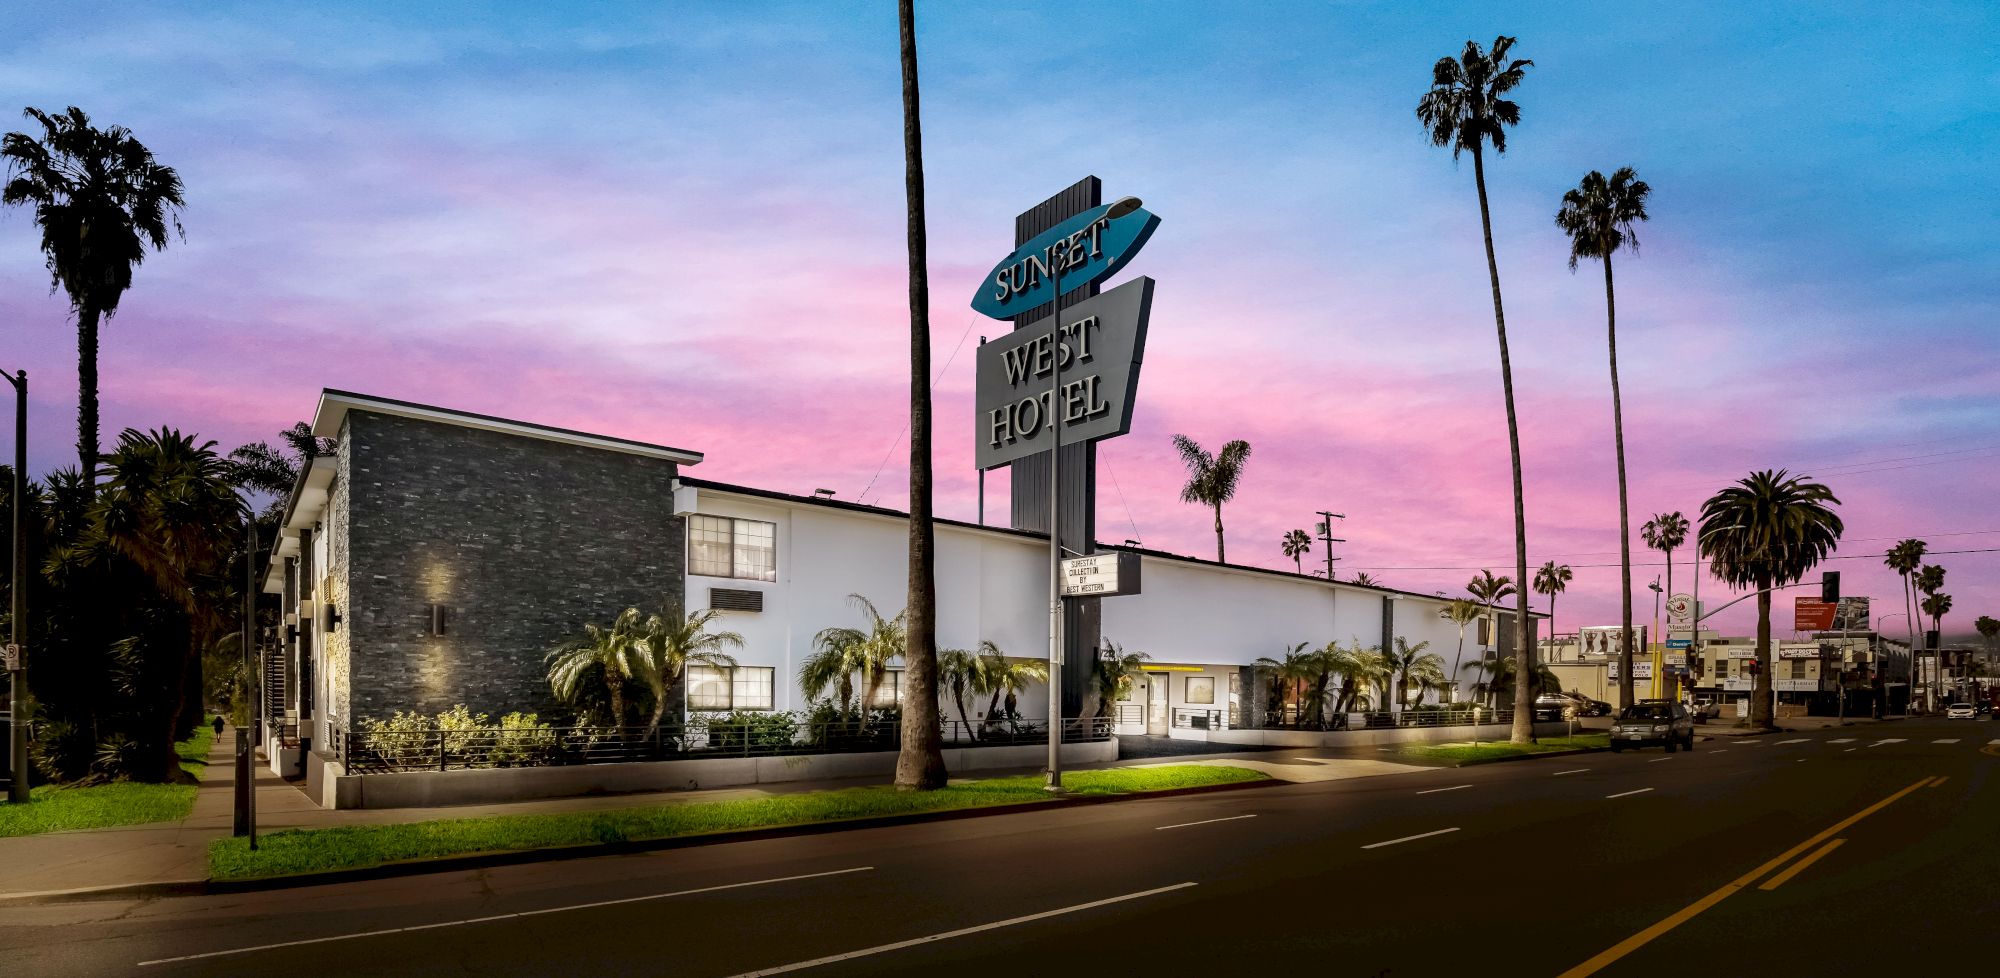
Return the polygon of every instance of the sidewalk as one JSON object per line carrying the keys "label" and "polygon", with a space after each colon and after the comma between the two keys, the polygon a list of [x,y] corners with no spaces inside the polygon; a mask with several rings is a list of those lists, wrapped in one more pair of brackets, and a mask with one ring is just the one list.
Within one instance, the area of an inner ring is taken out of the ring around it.
{"label": "sidewalk", "polygon": [[[229,731],[213,745],[192,812],[183,822],[129,826],[0,839],[0,906],[11,898],[43,897],[110,887],[198,885],[207,877],[207,849],[212,840],[228,837],[233,830],[234,736]],[[348,825],[394,824],[485,816],[586,812],[768,797],[783,794],[883,784],[881,777],[783,783],[761,786],[552,799],[452,807],[330,811],[316,807],[302,791],[283,781],[260,764],[257,779],[258,827],[260,834],[294,828],[312,829]],[[1279,781],[1306,783],[1413,772],[1429,769],[1377,760],[1338,757],[1324,748],[1207,755],[1184,758],[1146,758],[1078,766],[1075,770],[1182,764],[1223,765],[1255,769]],[[1040,769],[978,772],[981,779],[1034,774]]]}

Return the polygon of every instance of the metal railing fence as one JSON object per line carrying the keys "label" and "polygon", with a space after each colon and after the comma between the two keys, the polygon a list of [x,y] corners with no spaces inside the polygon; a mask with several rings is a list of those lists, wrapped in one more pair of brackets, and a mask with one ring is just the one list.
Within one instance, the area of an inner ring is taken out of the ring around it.
{"label": "metal railing fence", "polygon": [[1266,726],[1272,728],[1314,730],[1335,730],[1499,724],[1511,724],[1514,710],[1455,706],[1451,707],[1418,707],[1399,712],[1359,712],[1329,713],[1322,717],[1315,717],[1294,707],[1287,707],[1266,711]]}
{"label": "metal railing fence", "polygon": [[[691,759],[892,751],[901,747],[901,723],[896,719],[811,721],[779,713],[748,720],[695,717],[682,727],[541,726],[355,729],[333,725],[330,746],[346,774],[549,766]],[[997,718],[991,722],[942,721],[943,747],[974,748],[1048,743],[1048,723],[1042,718]],[[1063,739],[1065,743],[1101,741],[1110,738],[1112,723],[1108,718],[1066,718]]]}

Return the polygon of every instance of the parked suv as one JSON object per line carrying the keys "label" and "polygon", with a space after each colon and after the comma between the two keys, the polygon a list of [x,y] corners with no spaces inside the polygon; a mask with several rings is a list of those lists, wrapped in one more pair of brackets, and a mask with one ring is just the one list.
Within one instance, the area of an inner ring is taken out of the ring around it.
{"label": "parked suv", "polygon": [[1644,700],[1620,712],[1610,730],[1610,749],[1616,752],[1628,747],[1642,747],[1661,743],[1669,754],[1679,749],[1693,750],[1694,738],[1692,715],[1684,705],[1670,700]]}

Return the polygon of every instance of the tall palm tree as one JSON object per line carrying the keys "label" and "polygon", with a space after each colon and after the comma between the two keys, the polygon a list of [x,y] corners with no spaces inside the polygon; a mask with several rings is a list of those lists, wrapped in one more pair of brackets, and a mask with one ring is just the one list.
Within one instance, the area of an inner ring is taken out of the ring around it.
{"label": "tall palm tree", "polygon": [[[1622,167],[1607,180],[1601,172],[1592,170],[1583,177],[1578,187],[1565,192],[1555,222],[1570,238],[1569,268],[1574,273],[1580,258],[1598,258],[1602,262],[1605,278],[1609,361],[1614,413],[1614,437],[1619,495],[1621,572],[1620,577],[1622,640],[1625,649],[1634,647],[1628,493],[1622,422],[1622,400],[1616,352],[1615,295],[1613,284],[1613,255],[1622,247],[1638,248],[1633,224],[1646,220],[1645,201],[1651,190],[1630,167]],[[1621,673],[1620,686],[1626,704],[1631,702],[1629,668]]]}
{"label": "tall palm tree", "polygon": [[1140,675],[1150,656],[1142,651],[1127,652],[1121,645],[1107,639],[1093,665],[1093,687],[1098,700],[1096,716],[1107,719],[1114,715],[1117,701],[1131,689],[1136,676]]}
{"label": "tall palm tree", "polygon": [[1420,673],[1427,674],[1434,672],[1441,676],[1443,663],[1441,657],[1426,651],[1430,643],[1426,640],[1411,646],[1405,638],[1398,636],[1394,641],[1392,649],[1383,651],[1385,664],[1394,678],[1394,692],[1392,703],[1399,707],[1407,706],[1408,688],[1412,679]]}
{"label": "tall palm tree", "polygon": [[[1440,616],[1456,625],[1458,630],[1458,646],[1454,658],[1450,676],[1454,677],[1459,673],[1463,652],[1466,627],[1481,617],[1484,612],[1482,605],[1478,602],[1466,599],[1451,599],[1441,611]],[[1453,683],[1452,698],[1456,702],[1455,677]]]}
{"label": "tall palm tree", "polygon": [[169,428],[146,432],[126,428],[107,462],[107,477],[92,507],[92,525],[81,543],[87,557],[118,556],[137,569],[178,611],[185,642],[135,642],[130,648],[160,651],[171,659],[131,663],[134,681],[153,686],[144,692],[172,704],[170,708],[147,712],[158,725],[133,731],[131,739],[143,752],[132,772],[146,780],[175,780],[180,774],[174,743],[203,704],[187,695],[191,684],[198,692],[201,652],[240,622],[232,612],[241,605],[234,583],[243,555],[243,530],[250,513],[228,478],[228,464],[214,446]]}
{"label": "tall palm tree", "polygon": [[843,714],[850,714],[856,705],[854,683],[855,676],[862,676],[863,688],[859,708],[863,725],[868,721],[867,712],[874,702],[890,662],[903,655],[905,648],[905,614],[900,612],[894,617],[884,617],[871,601],[859,594],[850,594],[847,601],[867,618],[867,628],[828,627],[813,637],[813,650],[800,663],[799,681],[801,689],[809,699],[817,699],[832,690]]}
{"label": "tall palm tree", "polygon": [[1775,730],[1770,663],[1772,587],[1797,582],[1834,548],[1845,526],[1832,507],[1840,503],[1827,486],[1783,471],[1757,471],[1703,502],[1698,554],[1709,559],[1712,575],[1731,586],[1756,588],[1758,612],[1757,647],[1758,672],[1752,697],[1751,723]]}
{"label": "tall palm tree", "polygon": [[0,204],[32,206],[53,288],[64,290],[77,317],[79,375],[78,454],[84,485],[94,490],[98,455],[98,337],[100,321],[114,316],[148,247],[164,251],[171,231],[181,235],[178,213],[184,203],[182,182],[174,169],[157,162],[151,152],[124,127],[94,128],[84,111],[73,106],[55,116],[29,106],[23,113],[42,127],[40,137],[13,131],[0,138],[0,158],[5,158],[9,177],[0,195]]}
{"label": "tall palm tree", "polygon": [[[1434,62],[1432,84],[1416,106],[1416,115],[1434,145],[1451,147],[1454,160],[1468,150],[1472,157],[1496,323],[1512,471],[1517,580],[1528,581],[1527,548],[1521,454],[1500,280],[1498,272],[1483,165],[1484,146],[1490,144],[1496,154],[1505,154],[1506,128],[1519,123],[1519,105],[1503,97],[1519,85],[1532,61],[1507,58],[1517,38],[1498,36],[1487,51],[1469,39],[1458,58],[1445,57]],[[1530,661],[1528,597],[1519,593],[1515,654],[1523,671]],[[1524,691],[1518,693],[1511,741],[1524,744],[1533,740],[1531,701]]]}
{"label": "tall palm tree", "polygon": [[609,700],[610,726],[623,727],[627,721],[624,685],[637,671],[636,659],[644,631],[641,615],[637,608],[628,608],[619,614],[608,628],[588,623],[584,625],[584,637],[559,645],[546,656],[547,679],[556,698],[563,703],[579,707],[592,701],[599,687]]}
{"label": "tall palm tree", "polygon": [[1678,511],[1656,514],[1642,526],[1641,537],[1648,547],[1662,551],[1666,561],[1666,593],[1670,597],[1674,594],[1672,553],[1685,544],[1690,525],[1686,517]]}
{"label": "tall palm tree", "polygon": [[1294,529],[1286,533],[1282,539],[1281,548],[1285,556],[1295,560],[1295,572],[1302,574],[1302,555],[1312,548],[1312,538],[1302,529]]}
{"label": "tall palm tree", "polygon": [[1573,576],[1571,568],[1567,565],[1559,565],[1551,559],[1536,571],[1532,584],[1535,591],[1549,598],[1550,604],[1550,630],[1552,638],[1555,631],[1555,609],[1557,596],[1565,591]]}
{"label": "tall palm tree", "polygon": [[722,612],[711,608],[689,614],[677,607],[670,607],[647,618],[632,661],[638,675],[649,687],[654,699],[654,707],[648,722],[647,736],[657,732],[668,705],[670,691],[682,685],[687,665],[699,665],[712,668],[735,668],[736,660],[722,650],[742,647],[744,642],[741,634],[731,631],[709,632],[708,627],[722,616]]}
{"label": "tall palm tree", "polygon": [[935,543],[932,509],[931,367],[924,174],[920,120],[919,88],[913,0],[898,0],[903,105],[910,326],[910,447],[905,673],[905,699],[901,713],[902,734],[895,776],[896,787],[907,790],[935,790],[947,785],[937,698]]}
{"label": "tall palm tree", "polygon": [[984,663],[988,656],[998,656],[998,647],[989,640],[981,640],[977,650],[955,649],[943,649],[938,652],[940,684],[942,688],[949,691],[957,710],[961,726],[971,740],[972,727],[966,705],[966,695],[984,692]]}
{"label": "tall palm tree", "polygon": [[1901,541],[1889,550],[1885,559],[1885,565],[1899,574],[1904,583],[1905,614],[1911,638],[1907,676],[1913,697],[1915,690],[1916,673],[1915,634],[1919,620],[1915,600],[1914,577],[1927,552],[1927,544],[1920,539],[1908,538]]}
{"label": "tall palm tree", "polygon": [[1931,617],[1932,630],[1942,633],[1941,622],[1942,617],[1951,612],[1953,604],[1952,595],[1939,591],[1928,593],[1922,603],[1921,612]]}
{"label": "tall palm tree", "polygon": [[1251,446],[1244,440],[1233,440],[1224,445],[1219,453],[1212,455],[1185,435],[1175,434],[1173,443],[1188,471],[1188,479],[1181,493],[1182,502],[1207,505],[1213,508],[1218,551],[1217,563],[1225,563],[1224,536],[1221,512],[1223,504],[1233,498],[1245,464],[1251,453]]}

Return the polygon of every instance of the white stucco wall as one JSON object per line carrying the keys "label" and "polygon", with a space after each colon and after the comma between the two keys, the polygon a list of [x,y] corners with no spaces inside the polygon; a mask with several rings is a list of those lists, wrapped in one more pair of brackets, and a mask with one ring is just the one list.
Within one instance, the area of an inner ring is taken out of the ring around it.
{"label": "white stucco wall", "polygon": [[[762,613],[726,612],[721,627],[743,634],[746,646],[735,655],[741,665],[775,667],[775,709],[802,709],[806,705],[793,677],[816,632],[830,626],[865,627],[864,618],[846,600],[851,592],[867,596],[886,617],[902,610],[906,591],[906,522],[902,518],[686,485],[678,494],[677,511],[775,522],[778,580],[766,582],[688,575],[686,592],[691,609],[707,607],[710,587],[758,590],[765,594]],[[1382,591],[1313,579],[1147,556],[1142,558],[1143,593],[1103,600],[1103,635],[1128,649],[1147,652],[1155,662],[1213,666],[1202,673],[1172,673],[1172,704],[1181,707],[1189,674],[1216,678],[1216,709],[1227,709],[1228,675],[1262,656],[1277,657],[1296,642],[1382,644]],[[991,640],[1011,657],[1044,658],[1047,643],[1046,548],[1041,541],[1001,531],[944,525],[937,527],[938,642],[941,648],[975,648],[981,639]],[[1424,641],[1449,664],[1457,643],[1457,627],[1438,617],[1444,599],[1390,593],[1395,603],[1395,633],[1413,644]],[[1032,693],[1023,699],[1023,713],[1042,715],[1042,700]],[[1464,660],[1476,661],[1480,653],[1469,634]]]}

